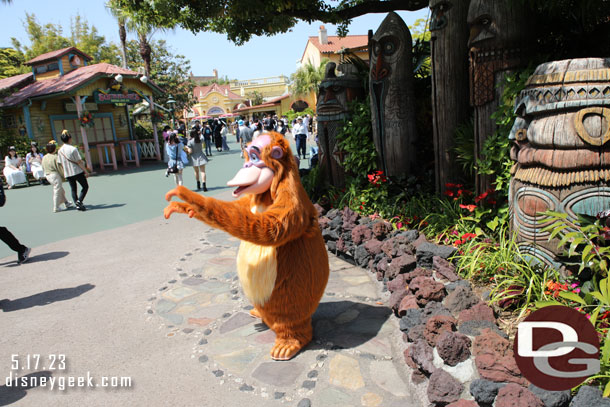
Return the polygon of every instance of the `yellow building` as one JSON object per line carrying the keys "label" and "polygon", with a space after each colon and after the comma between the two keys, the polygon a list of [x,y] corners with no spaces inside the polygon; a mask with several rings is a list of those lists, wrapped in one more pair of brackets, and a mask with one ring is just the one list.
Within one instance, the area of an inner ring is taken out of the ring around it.
{"label": "yellow building", "polygon": [[315,110],[315,102],[313,94],[301,97],[294,97],[290,94],[284,94],[286,95],[271,99],[259,105],[243,107],[234,111],[234,114],[238,115],[246,119],[260,118],[265,114],[277,115],[279,117],[283,116],[289,110],[301,111],[308,107],[309,107]]}
{"label": "yellow building", "polygon": [[197,101],[185,115],[187,119],[214,117],[230,116],[233,111],[241,107],[245,107],[244,102],[246,99],[232,92],[229,85],[220,85],[215,83],[208,86],[198,86],[193,89],[193,96]]}
{"label": "yellow building", "polygon": [[288,92],[289,78],[285,76],[281,75],[280,76],[243,80],[230,81],[230,90],[247,99],[249,93],[256,91],[262,95],[266,100],[284,95]]}
{"label": "yellow building", "polygon": [[[41,55],[24,64],[32,67],[32,72],[0,80],[0,90],[10,94],[0,102],[3,126],[17,134],[28,137],[43,147],[51,138],[58,141],[64,128],[69,130],[73,138],[73,143],[82,146],[87,166],[92,169],[94,165],[116,166],[117,157],[121,158],[121,148],[126,149],[131,160],[137,151],[139,158],[160,158],[158,140],[136,141],[131,123],[127,105],[153,99],[153,94],[158,95],[164,93],[155,84],[139,76],[136,72],[106,63],[90,64],[91,58],[73,46]],[[84,123],[82,117],[90,115],[91,121]],[[99,154],[92,154],[90,150],[99,150]]]}
{"label": "yellow building", "polygon": [[323,59],[326,58],[338,65],[341,61],[341,53],[347,51],[355,55],[365,61],[369,61],[368,48],[368,35],[349,35],[345,37],[332,36],[328,36],[326,28],[322,25],[319,30],[318,35],[309,37],[303,54],[300,61],[300,67],[310,62],[314,67],[318,67]]}

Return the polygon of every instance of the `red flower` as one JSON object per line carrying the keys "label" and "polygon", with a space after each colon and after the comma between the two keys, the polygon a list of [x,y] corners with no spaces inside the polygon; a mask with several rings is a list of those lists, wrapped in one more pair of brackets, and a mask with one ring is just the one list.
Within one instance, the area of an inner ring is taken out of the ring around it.
{"label": "red flower", "polygon": [[465,241],[475,238],[477,235],[474,233],[466,233],[462,235],[461,238],[462,239]]}
{"label": "red flower", "polygon": [[459,204],[460,208],[464,209],[468,209],[471,212],[475,211],[475,210],[477,206],[472,204],[470,205]]}

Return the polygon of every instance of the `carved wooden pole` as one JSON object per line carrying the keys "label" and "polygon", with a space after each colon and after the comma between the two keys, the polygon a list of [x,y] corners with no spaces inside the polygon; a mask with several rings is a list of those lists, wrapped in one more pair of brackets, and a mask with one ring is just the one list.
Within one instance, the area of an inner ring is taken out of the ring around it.
{"label": "carved wooden pole", "polygon": [[457,126],[466,121],[470,115],[468,103],[469,96],[468,77],[468,33],[467,20],[469,0],[430,0],[430,7],[432,14],[430,23],[431,39],[432,84],[433,126],[433,139],[435,155],[435,182],[437,192],[444,192],[446,183],[454,180],[459,176],[460,171],[453,158],[451,152],[454,145],[454,137]]}
{"label": "carved wooden pole", "polygon": [[[519,66],[525,59],[523,46],[528,30],[528,19],[520,2],[504,0],[471,0],[468,15],[468,24],[470,31],[468,44],[470,48],[470,94],[471,104],[475,109],[474,122],[475,144],[475,158],[479,160],[486,139],[496,131],[497,126],[491,116],[498,108],[503,91],[502,83],[506,74],[511,70]],[[477,174],[476,179],[476,189],[478,193],[482,193],[492,185],[489,176]]]}

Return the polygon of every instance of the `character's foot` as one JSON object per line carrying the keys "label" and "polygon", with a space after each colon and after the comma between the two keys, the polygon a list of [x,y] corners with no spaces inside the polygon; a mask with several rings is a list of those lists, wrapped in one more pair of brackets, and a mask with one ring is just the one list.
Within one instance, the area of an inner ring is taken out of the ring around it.
{"label": "character's foot", "polygon": [[169,219],[172,213],[178,213],[187,214],[191,219],[195,214],[195,213],[191,206],[185,203],[172,201],[164,210],[164,218]]}
{"label": "character's foot", "polygon": [[250,315],[256,318],[262,319],[262,317],[258,310],[255,308],[254,308],[250,310]]}
{"label": "character's foot", "polygon": [[276,339],[275,345],[272,348],[270,353],[273,360],[283,361],[288,360],[295,356],[300,350],[302,346],[298,340],[294,339]]}

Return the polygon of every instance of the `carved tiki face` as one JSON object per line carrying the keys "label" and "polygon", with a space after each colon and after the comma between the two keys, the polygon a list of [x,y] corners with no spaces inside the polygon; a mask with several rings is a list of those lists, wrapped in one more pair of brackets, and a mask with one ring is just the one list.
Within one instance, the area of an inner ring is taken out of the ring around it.
{"label": "carved tiki face", "polygon": [[409,112],[413,109],[412,72],[412,39],[408,28],[402,19],[396,13],[390,12],[369,42],[370,56],[370,82],[371,104],[373,120],[373,134],[376,147],[385,170],[391,175],[406,172],[409,164],[402,153],[411,148],[408,141],[410,132],[409,123]]}
{"label": "carved tiki face", "polygon": [[321,82],[319,88],[316,111],[318,115],[327,116],[333,116],[348,113],[348,103],[361,95],[362,91],[359,80],[353,75],[348,74],[338,77],[335,74],[336,63],[330,62],[326,66],[326,72],[325,77]]}
{"label": "carved tiki face", "polygon": [[526,32],[523,28],[525,21],[521,6],[516,1],[500,0],[471,0],[469,7],[467,22],[470,29],[470,34],[468,44],[469,47],[485,48],[495,48],[500,49],[505,47],[510,44],[516,44],[521,42]]}
{"label": "carved tiki face", "polygon": [[449,19],[448,12],[453,6],[452,1],[442,0],[431,0],[429,4],[431,11],[431,17],[429,25],[429,28],[431,32],[437,31],[441,30],[447,26]]}

